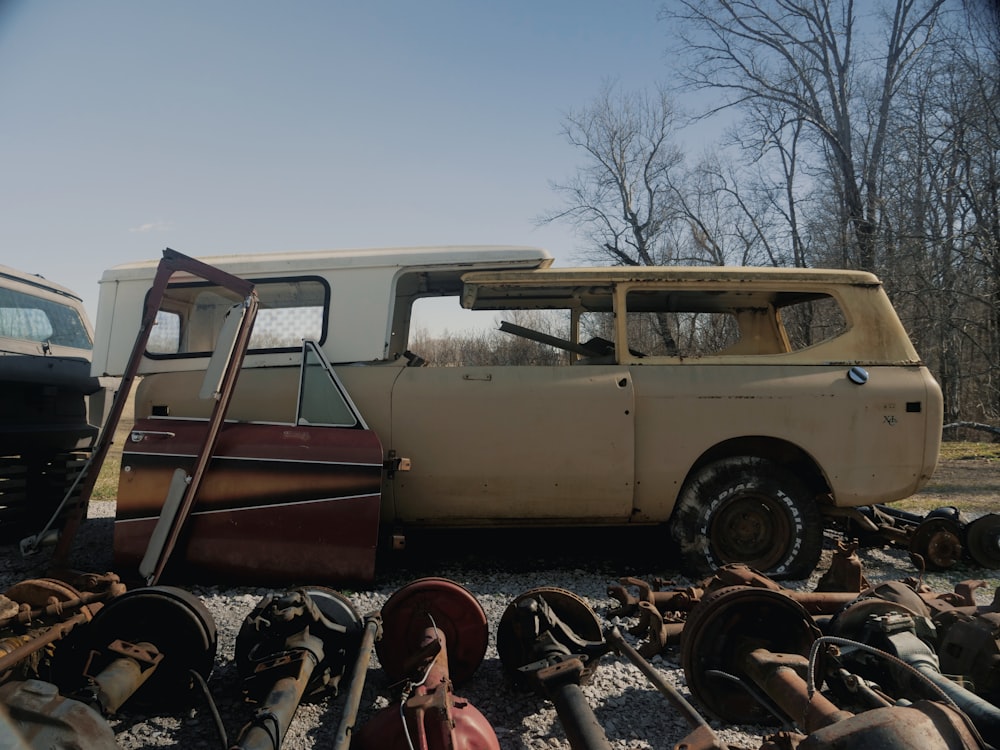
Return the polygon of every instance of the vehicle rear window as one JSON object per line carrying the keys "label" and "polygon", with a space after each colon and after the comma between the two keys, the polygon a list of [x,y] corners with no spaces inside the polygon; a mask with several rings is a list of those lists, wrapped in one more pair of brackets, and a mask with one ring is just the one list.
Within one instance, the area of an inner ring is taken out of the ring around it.
{"label": "vehicle rear window", "polygon": [[0,336],[88,350],[92,349],[92,342],[79,312],[72,307],[15,290],[0,288]]}
{"label": "vehicle rear window", "polygon": [[787,336],[792,351],[806,348],[834,338],[847,331],[847,323],[841,306],[831,295],[819,295],[795,301],[780,307],[777,314]]}
{"label": "vehicle rear window", "polygon": [[[322,343],[325,339],[329,292],[326,282],[318,278],[254,280],[260,304],[249,345],[250,352],[299,349],[304,338]],[[171,285],[166,291],[147,345],[147,354],[153,357],[174,356],[208,356],[214,349],[217,335],[228,310],[242,300],[235,293],[215,285],[195,283]]]}
{"label": "vehicle rear window", "polygon": [[634,356],[695,358],[708,356],[785,354],[807,348],[839,336],[847,330],[846,320],[840,305],[834,297],[826,293],[746,292],[730,289],[631,289],[626,296],[628,345]]}

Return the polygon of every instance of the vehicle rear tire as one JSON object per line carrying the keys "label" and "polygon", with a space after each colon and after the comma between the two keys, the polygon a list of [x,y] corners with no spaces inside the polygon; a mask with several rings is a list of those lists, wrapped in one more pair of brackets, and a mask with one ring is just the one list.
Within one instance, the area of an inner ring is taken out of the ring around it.
{"label": "vehicle rear tire", "polygon": [[802,578],[810,575],[819,561],[823,536],[822,518],[812,494],[803,482],[773,462],[758,457],[743,456],[719,460],[703,467],[686,483],[679,496],[671,524],[671,532],[680,549],[682,567],[686,574],[694,576],[710,575],[717,568],[730,563],[743,563],[775,579]]}

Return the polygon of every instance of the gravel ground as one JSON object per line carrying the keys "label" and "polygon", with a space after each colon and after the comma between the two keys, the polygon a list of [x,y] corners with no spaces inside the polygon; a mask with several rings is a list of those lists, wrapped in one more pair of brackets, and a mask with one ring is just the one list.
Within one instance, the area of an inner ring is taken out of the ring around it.
{"label": "gravel ground", "polygon": [[[470,590],[485,610],[490,624],[490,640],[484,660],[468,682],[457,686],[455,692],[472,703],[492,724],[503,750],[553,750],[571,747],[551,703],[533,694],[517,692],[506,683],[496,649],[497,622],[511,601],[525,591],[540,586],[562,587],[585,599],[603,624],[619,624],[623,633],[635,620],[608,619],[607,612],[618,603],[608,597],[606,588],[624,574],[646,579],[669,574],[678,586],[692,583],[654,562],[659,557],[657,539],[634,532],[623,538],[607,532],[506,532],[496,537],[457,535],[424,538],[404,557],[391,559],[378,573],[376,589],[369,591],[343,591],[360,615],[379,610],[391,594],[413,580],[428,575],[448,578]],[[584,692],[613,749],[670,748],[690,731],[673,708],[625,658],[606,655]],[[240,700],[240,682],[233,659],[235,638],[244,618],[269,589],[184,585],[203,600],[218,625],[218,650],[210,686],[232,743],[253,710]],[[113,725],[121,748],[184,747],[223,747],[203,700],[195,699],[191,708],[175,714],[141,713],[127,705]],[[344,695],[301,704],[282,747],[288,750],[332,746],[338,728]],[[74,548],[73,567],[92,572],[111,570],[112,503],[93,503],[89,521],[83,525]],[[14,546],[0,547],[0,585],[4,590],[16,581],[46,575],[47,553],[23,559]],[[906,554],[892,550],[862,550],[867,580],[874,582],[914,575]],[[368,669],[358,724],[362,724],[392,699],[393,695],[375,655]],[[756,749],[769,730],[758,727],[727,727],[712,724],[725,743]],[[960,567],[943,574],[928,576],[926,582],[938,591],[950,591],[957,580],[984,577],[984,571]],[[652,659],[654,666],[683,691],[684,680],[676,648]],[[829,563],[829,549],[811,580],[785,584],[810,590]],[[990,601],[998,581],[990,579],[980,593],[983,603]]]}

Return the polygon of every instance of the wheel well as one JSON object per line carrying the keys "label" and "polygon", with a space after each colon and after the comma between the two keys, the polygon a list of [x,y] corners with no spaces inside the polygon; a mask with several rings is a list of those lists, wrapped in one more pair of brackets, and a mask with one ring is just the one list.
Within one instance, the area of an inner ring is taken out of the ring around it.
{"label": "wheel well", "polygon": [[761,436],[746,436],[728,440],[714,446],[701,455],[697,461],[693,464],[685,478],[685,484],[705,465],[722,459],[740,456],[754,456],[769,460],[784,467],[795,475],[802,481],[818,496],[830,492],[830,487],[820,467],[812,457],[799,447],[787,441],[771,437]]}

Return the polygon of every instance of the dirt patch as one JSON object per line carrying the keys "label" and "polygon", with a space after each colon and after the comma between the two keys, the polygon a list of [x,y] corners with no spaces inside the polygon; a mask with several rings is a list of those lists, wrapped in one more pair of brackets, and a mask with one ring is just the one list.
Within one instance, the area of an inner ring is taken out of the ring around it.
{"label": "dirt patch", "polygon": [[967,459],[941,459],[932,478],[924,488],[910,499],[893,505],[900,507],[926,510],[941,506],[956,506],[962,511],[974,516],[989,512],[1000,512],[1000,460],[971,458]]}

